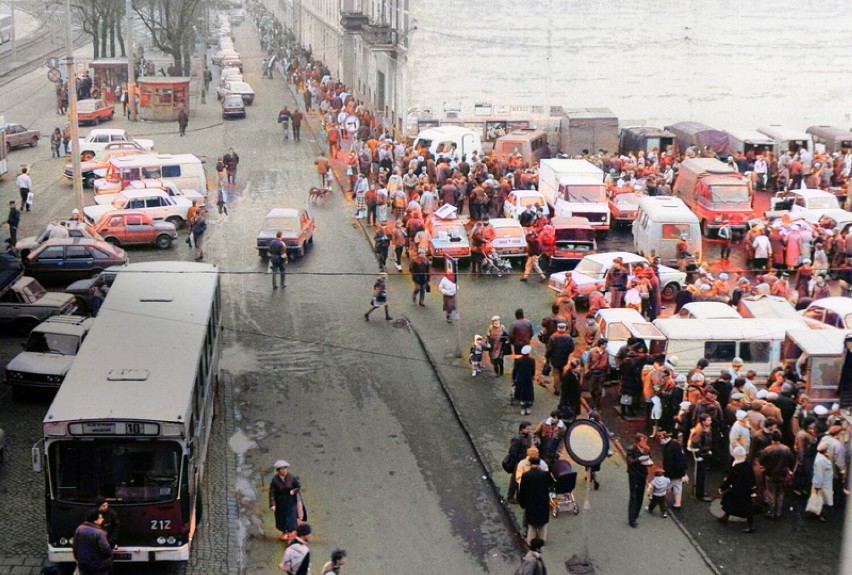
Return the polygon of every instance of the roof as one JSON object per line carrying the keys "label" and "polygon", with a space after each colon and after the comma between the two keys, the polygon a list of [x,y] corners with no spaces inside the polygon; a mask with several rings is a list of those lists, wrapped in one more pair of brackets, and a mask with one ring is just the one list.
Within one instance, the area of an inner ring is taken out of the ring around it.
{"label": "roof", "polygon": [[562,216],[551,218],[550,224],[555,228],[560,228],[569,227],[593,229],[588,219],[584,217],[572,216],[568,217]]}
{"label": "roof", "polygon": [[581,159],[550,158],[552,159],[542,159],[539,166],[550,168],[558,174],[562,173],[592,175],[600,178],[601,182],[603,179],[603,171],[599,168],[586,160]]}
{"label": "roof", "polygon": [[726,130],[726,132],[741,142],[750,142],[758,144],[767,144],[771,145],[774,144],[774,140],[768,136],[755,130],[745,129],[735,129],[733,130]]}
{"label": "roof", "polygon": [[512,141],[524,141],[536,138],[546,134],[543,130],[532,128],[521,128],[513,130],[498,138],[495,142]]}
{"label": "roof", "polygon": [[181,163],[200,163],[201,161],[198,157],[192,154],[168,154],[150,153],[135,155],[118,157],[114,157],[109,160],[111,164],[119,168],[128,167],[137,167],[168,162]]}
{"label": "roof", "polygon": [[87,138],[92,135],[101,135],[105,134],[112,135],[126,135],[126,130],[117,128],[93,128],[85,138]]}
{"label": "roof", "polygon": [[120,191],[115,195],[121,195],[127,198],[134,198],[156,196],[169,196],[169,194],[161,188],[126,188]]}
{"label": "roof", "polygon": [[645,263],[649,263],[645,257],[632,252],[620,251],[614,252],[606,252],[587,255],[584,259],[589,259],[596,262],[608,265],[612,263],[614,259],[621,257],[624,264],[636,263],[640,262]]}
{"label": "roof", "polygon": [[521,224],[517,219],[511,218],[489,218],[489,222],[493,227],[498,228],[507,228],[511,227],[518,228],[522,228]]}
{"label": "roof", "polygon": [[187,77],[174,77],[152,76],[143,76],[136,79],[137,84],[163,84],[186,83],[190,82],[191,78]]}
{"label": "roof", "polygon": [[604,182],[599,176],[590,174],[584,174],[575,174],[561,175],[558,179],[559,185],[588,185],[603,186]]}
{"label": "roof", "polygon": [[714,158],[690,158],[682,162],[681,169],[685,169],[700,174],[712,173],[721,174],[737,174],[737,171],[719,160]]}
{"label": "roof", "polygon": [[833,140],[837,139],[846,140],[852,140],[852,131],[837,127],[819,125],[817,126],[811,126],[807,128],[806,132],[827,140]]}
{"label": "roof", "polygon": [[92,317],[88,317],[72,315],[57,315],[49,318],[38,325],[34,330],[35,331],[58,334],[78,335],[79,336],[84,334],[93,326],[95,319]]}
{"label": "roof", "polygon": [[810,140],[810,135],[804,132],[786,127],[782,125],[772,124],[758,127],[758,131],[771,137],[776,140]]}
{"label": "roof", "polygon": [[638,199],[638,205],[641,210],[648,214],[655,222],[670,223],[699,223],[698,218],[686,204],[679,198],[667,196],[643,196]]}
{"label": "roof", "polygon": [[420,138],[434,139],[441,136],[458,135],[472,133],[476,133],[471,130],[462,126],[450,125],[445,125],[425,129],[420,132],[417,137]]}
{"label": "roof", "polygon": [[791,189],[789,192],[800,196],[804,198],[823,197],[829,197],[836,198],[836,196],[830,192],[818,189]]}
{"label": "roof", "polygon": [[269,210],[265,216],[265,218],[297,218],[299,215],[299,210],[292,208],[274,208]]}
{"label": "roof", "polygon": [[844,343],[847,337],[851,336],[850,332],[835,328],[831,328],[822,330],[803,329],[791,330],[787,333],[790,338],[803,352],[813,356],[839,356],[844,354]]}
{"label": "roof", "polygon": [[622,130],[633,134],[639,137],[654,137],[673,138],[676,136],[671,132],[657,127],[639,126],[623,127]]}
{"label": "roof", "polygon": [[765,295],[760,295],[756,296],[748,296],[741,299],[739,305],[745,307],[754,317],[763,319],[782,318],[796,318],[800,317],[792,304],[786,299],[779,296]]}
{"label": "roof", "polygon": [[608,322],[614,322],[614,321],[630,323],[648,323],[646,319],[636,310],[631,308],[606,308],[598,310],[597,315]]}
{"label": "roof", "polygon": [[736,310],[726,303],[720,302],[691,302],[683,306],[682,309],[699,318],[728,319],[739,319],[742,317]]}
{"label": "roof", "polygon": [[[209,264],[171,261],[129,264],[117,276],[92,328],[47,413],[43,422],[109,419],[170,421],[184,423],[193,398],[196,371],[206,335],[211,306],[218,284],[218,268]],[[118,379],[117,374],[131,370],[146,376],[144,380]]]}
{"label": "roof", "polygon": [[572,119],[588,119],[611,118],[616,118],[616,115],[608,108],[578,108],[565,110],[565,116],[566,116]]}
{"label": "roof", "polygon": [[665,127],[665,130],[677,132],[678,131],[692,135],[707,131],[718,131],[716,129],[702,123],[696,122],[679,122]]}
{"label": "roof", "polygon": [[835,296],[833,297],[821,298],[814,301],[807,308],[816,307],[820,307],[831,311],[843,316],[852,314],[852,298]]}
{"label": "roof", "polygon": [[760,319],[754,318],[732,319],[717,318],[713,319],[698,319],[672,317],[654,320],[654,325],[670,339],[718,341],[743,340],[779,340],[784,338],[788,330],[801,329],[806,325],[801,320],[791,319]]}
{"label": "roof", "polygon": [[544,198],[540,191],[535,190],[521,189],[515,189],[509,193],[518,197],[539,197]]}

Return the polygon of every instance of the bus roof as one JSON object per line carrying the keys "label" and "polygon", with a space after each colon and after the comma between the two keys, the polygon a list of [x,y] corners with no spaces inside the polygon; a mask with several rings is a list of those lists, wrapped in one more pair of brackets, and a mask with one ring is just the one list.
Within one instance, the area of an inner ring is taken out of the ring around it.
{"label": "bus roof", "polygon": [[759,127],[758,131],[778,141],[783,141],[810,140],[810,135],[805,132],[797,130],[780,125],[773,124]]}
{"label": "bus roof", "polygon": [[649,215],[650,218],[657,222],[668,223],[693,223],[698,224],[699,220],[692,210],[679,198],[668,196],[643,196],[639,198],[638,205],[641,210]]}
{"label": "bus roof", "polygon": [[804,321],[792,319],[781,319],[767,320],[754,318],[732,319],[728,318],[700,319],[671,317],[657,319],[652,323],[671,340],[703,340],[710,341],[751,340],[783,340],[788,330],[806,328]]}
{"label": "bus roof", "polygon": [[218,285],[218,267],[208,264],[171,261],[129,264],[119,272],[83,345],[44,418],[44,423],[84,420],[140,420],[165,421],[187,424],[195,385],[195,378]]}
{"label": "bus roof", "polygon": [[124,168],[143,167],[154,164],[159,164],[168,162],[181,164],[186,163],[200,163],[201,161],[197,156],[190,154],[141,154],[129,156],[115,157],[110,159],[110,163],[118,168]]}

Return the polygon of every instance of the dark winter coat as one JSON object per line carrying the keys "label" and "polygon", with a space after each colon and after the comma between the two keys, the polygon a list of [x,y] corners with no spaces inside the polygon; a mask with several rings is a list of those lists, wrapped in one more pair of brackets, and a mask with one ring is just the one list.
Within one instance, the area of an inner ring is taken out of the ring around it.
{"label": "dark winter coat", "polygon": [[549,480],[547,473],[538,467],[534,467],[522,475],[517,497],[519,503],[525,512],[525,520],[528,525],[542,526],[548,523],[550,515]]}
{"label": "dark winter coat", "polygon": [[73,543],[73,553],[78,565],[81,575],[109,575],[112,571],[112,551],[105,531],[95,524],[86,522],[80,525],[75,532]]}
{"label": "dark winter coat", "polygon": [[561,369],[567,364],[571,354],[574,350],[574,341],[570,334],[566,332],[561,333],[557,332],[550,337],[547,343],[546,358],[554,368]]}
{"label": "dark winter coat", "polygon": [[581,399],[582,391],[577,373],[568,368],[561,377],[561,390],[560,405],[568,405],[575,414],[580,414],[581,404]]}
{"label": "dark winter coat", "polygon": [[663,465],[665,476],[673,480],[682,478],[686,473],[688,466],[680,443],[674,440],[669,440],[663,448]]}
{"label": "dark winter coat", "polygon": [[732,466],[720,487],[724,494],[722,498],[722,507],[725,513],[739,517],[748,517],[752,515],[752,494],[755,488],[756,482],[752,465],[747,460]]}
{"label": "dark winter coat", "polygon": [[525,403],[532,403],[534,400],[534,380],[536,368],[535,360],[528,356],[523,356],[513,361],[512,380],[515,385],[515,391],[514,398],[519,401]]}

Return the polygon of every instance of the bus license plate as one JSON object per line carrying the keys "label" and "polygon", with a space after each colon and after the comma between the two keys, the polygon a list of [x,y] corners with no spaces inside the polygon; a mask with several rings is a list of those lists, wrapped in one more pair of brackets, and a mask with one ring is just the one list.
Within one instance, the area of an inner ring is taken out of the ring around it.
{"label": "bus license plate", "polygon": [[113,555],[113,560],[116,561],[131,561],[132,559],[131,553],[121,552],[114,552]]}

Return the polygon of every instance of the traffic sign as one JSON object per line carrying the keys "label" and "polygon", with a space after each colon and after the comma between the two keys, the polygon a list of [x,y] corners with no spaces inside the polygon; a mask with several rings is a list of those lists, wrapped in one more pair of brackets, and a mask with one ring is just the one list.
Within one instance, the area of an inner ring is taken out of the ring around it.
{"label": "traffic sign", "polygon": [[354,115],[348,115],[344,121],[344,125],[346,130],[351,133],[357,132],[360,126],[360,122],[358,117]]}
{"label": "traffic sign", "polygon": [[54,83],[61,83],[62,79],[61,71],[56,67],[50,67],[47,76],[48,80]]}

